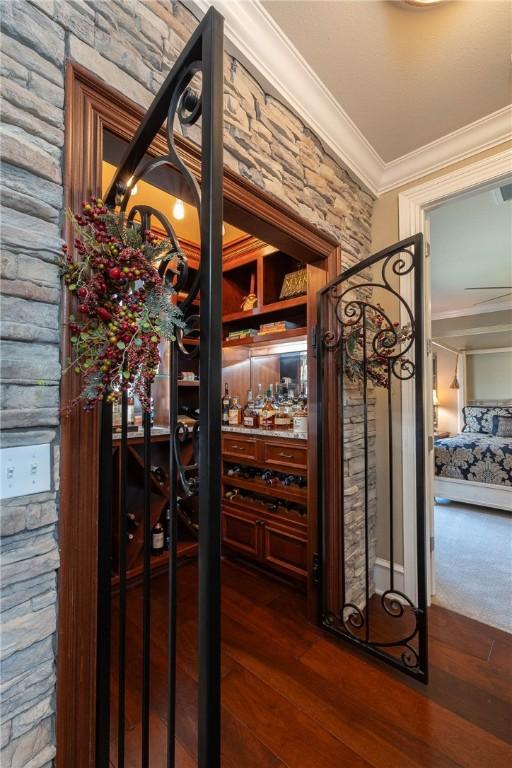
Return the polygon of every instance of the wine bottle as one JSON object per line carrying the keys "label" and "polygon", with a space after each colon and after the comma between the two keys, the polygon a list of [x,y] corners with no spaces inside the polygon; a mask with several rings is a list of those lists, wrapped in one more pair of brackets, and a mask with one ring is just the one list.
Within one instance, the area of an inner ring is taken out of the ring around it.
{"label": "wine bottle", "polygon": [[164,550],[164,530],[162,525],[159,520],[158,520],[152,529],[151,534],[151,553],[156,556],[161,555]]}
{"label": "wine bottle", "polygon": [[229,415],[230,399],[229,392],[228,383],[225,383],[224,394],[222,401],[222,425],[229,425]]}

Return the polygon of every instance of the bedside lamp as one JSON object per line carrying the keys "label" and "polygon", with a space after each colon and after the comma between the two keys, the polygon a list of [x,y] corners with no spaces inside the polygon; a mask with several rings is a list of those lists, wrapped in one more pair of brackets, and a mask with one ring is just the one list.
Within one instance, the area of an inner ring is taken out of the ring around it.
{"label": "bedside lamp", "polygon": [[433,416],[434,430],[436,430],[438,425],[438,407],[440,404],[438,398],[436,389],[433,389]]}

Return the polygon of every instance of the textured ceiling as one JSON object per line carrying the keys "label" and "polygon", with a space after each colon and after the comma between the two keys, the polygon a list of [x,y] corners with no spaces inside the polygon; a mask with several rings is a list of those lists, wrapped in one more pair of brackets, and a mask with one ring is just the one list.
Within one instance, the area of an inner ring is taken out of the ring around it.
{"label": "textured ceiling", "polygon": [[490,300],[504,310],[512,306],[512,296],[497,299],[508,290],[491,290],[465,291],[465,287],[484,286],[512,286],[512,201],[497,204],[494,192],[490,190],[445,203],[430,213],[431,266],[432,280],[432,313],[472,308],[479,302]]}
{"label": "textured ceiling", "polygon": [[450,0],[435,6],[421,8],[387,0],[287,0],[266,0],[263,5],[384,161],[390,161],[510,104],[512,7],[508,0]]}

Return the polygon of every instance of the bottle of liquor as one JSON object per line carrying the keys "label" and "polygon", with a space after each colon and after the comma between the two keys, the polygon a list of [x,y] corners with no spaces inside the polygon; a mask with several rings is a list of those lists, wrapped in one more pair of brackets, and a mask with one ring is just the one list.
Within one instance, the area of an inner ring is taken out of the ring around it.
{"label": "bottle of liquor", "polygon": [[247,403],[245,408],[243,412],[243,426],[251,428],[257,428],[259,425],[259,415],[255,408],[252,390],[249,390],[247,396]]}
{"label": "bottle of liquor", "polygon": [[266,430],[272,430],[274,427],[274,419],[276,414],[276,410],[273,404],[272,385],[270,383],[267,394],[260,416],[260,428]]}
{"label": "bottle of liquor", "polygon": [[263,390],[262,383],[258,384],[258,391],[254,406],[255,410],[259,413],[263,407],[264,401]]}
{"label": "bottle of liquor", "polygon": [[151,553],[154,555],[161,555],[164,550],[164,530],[162,525],[159,520],[158,520],[152,529],[151,534]]}
{"label": "bottle of liquor", "polygon": [[121,400],[119,399],[113,403],[112,410],[112,425],[115,432],[121,431],[122,421],[122,409]]}
{"label": "bottle of liquor", "polygon": [[274,419],[274,425],[275,429],[283,430],[287,430],[292,428],[292,418],[285,405],[285,401],[281,401],[278,406]]}
{"label": "bottle of liquor", "polygon": [[135,418],[134,407],[135,407],[134,398],[133,394],[130,393],[128,397],[127,404],[127,422],[128,426],[133,426],[135,422]]}
{"label": "bottle of liquor", "polygon": [[229,394],[228,383],[225,383],[224,395],[222,399],[222,425],[229,425],[229,413],[230,399]]}
{"label": "bottle of liquor", "polygon": [[303,401],[301,401],[298,410],[296,410],[293,416],[293,428],[294,432],[299,432],[307,434],[308,430],[308,425],[307,408]]}
{"label": "bottle of liquor", "polygon": [[229,426],[237,426],[241,425],[242,421],[242,408],[240,404],[238,395],[234,395],[231,400],[228,412],[228,422]]}

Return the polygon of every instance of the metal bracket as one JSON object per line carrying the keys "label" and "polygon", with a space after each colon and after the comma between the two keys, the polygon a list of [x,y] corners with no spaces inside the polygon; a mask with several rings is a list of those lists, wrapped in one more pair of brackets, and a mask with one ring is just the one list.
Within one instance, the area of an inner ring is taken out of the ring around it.
{"label": "metal bracket", "polygon": [[317,351],[317,326],[312,326],[311,329],[310,334],[310,338],[313,356],[314,357],[316,357]]}

